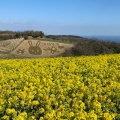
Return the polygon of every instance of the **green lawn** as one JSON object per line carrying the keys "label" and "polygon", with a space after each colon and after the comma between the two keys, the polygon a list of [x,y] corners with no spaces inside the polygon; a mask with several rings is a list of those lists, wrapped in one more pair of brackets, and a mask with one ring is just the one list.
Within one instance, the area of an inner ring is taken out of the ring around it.
{"label": "green lawn", "polygon": [[31,38],[34,40],[40,40],[45,41],[56,42],[65,43],[69,43],[70,45],[70,42],[62,40],[51,39],[47,38]]}

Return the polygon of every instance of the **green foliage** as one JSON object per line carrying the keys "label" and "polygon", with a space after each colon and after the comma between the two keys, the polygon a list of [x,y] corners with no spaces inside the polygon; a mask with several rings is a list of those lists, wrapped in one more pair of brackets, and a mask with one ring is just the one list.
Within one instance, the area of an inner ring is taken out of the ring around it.
{"label": "green foliage", "polygon": [[60,41],[69,42],[75,44],[75,46],[72,50],[73,56],[90,55],[108,54],[120,53],[120,43],[105,41],[94,39],[89,39],[77,36],[67,35],[49,35],[45,37],[55,39],[59,41],[60,39]]}
{"label": "green foliage", "polygon": [[37,38],[38,37],[43,38],[44,37],[44,33],[41,31],[31,31],[33,30],[29,31],[18,32],[8,31],[0,31],[0,40],[6,40],[10,39],[23,38],[27,39],[29,37],[27,36],[32,36],[33,38]]}

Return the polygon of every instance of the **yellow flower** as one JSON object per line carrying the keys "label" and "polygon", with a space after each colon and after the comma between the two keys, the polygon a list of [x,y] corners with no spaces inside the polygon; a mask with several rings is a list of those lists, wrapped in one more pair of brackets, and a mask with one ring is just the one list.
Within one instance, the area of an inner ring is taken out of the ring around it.
{"label": "yellow flower", "polygon": [[40,108],[39,111],[40,114],[44,113],[45,109],[44,111],[44,108]]}
{"label": "yellow flower", "polygon": [[44,118],[42,117],[40,117],[39,120],[44,120]]}
{"label": "yellow flower", "polygon": [[27,113],[25,112],[23,112],[19,114],[15,119],[16,120],[26,120],[27,116]]}
{"label": "yellow flower", "polygon": [[35,106],[39,105],[39,102],[37,100],[33,100],[35,101],[32,101],[32,105]]}
{"label": "yellow flower", "polygon": [[22,100],[20,103],[20,105],[24,106],[25,102]]}
{"label": "yellow flower", "polygon": [[112,120],[112,116],[108,113],[104,113],[103,116],[105,120]]}
{"label": "yellow flower", "polygon": [[97,116],[94,112],[93,110],[89,113],[88,114],[88,119],[93,120],[97,120]]}
{"label": "yellow flower", "polygon": [[61,112],[59,110],[57,113],[57,117],[61,117]]}
{"label": "yellow flower", "polygon": [[9,120],[9,116],[5,115],[2,117],[2,120]]}
{"label": "yellow flower", "polygon": [[44,119],[45,119],[49,120],[51,117],[51,116],[48,112],[46,115],[45,113]]}
{"label": "yellow flower", "polygon": [[25,120],[23,116],[19,116],[15,119],[18,120]]}
{"label": "yellow flower", "polygon": [[71,117],[75,116],[74,115],[74,112],[70,112],[69,115]]}
{"label": "yellow flower", "polygon": [[9,107],[6,111],[6,112],[8,115],[13,114],[16,112],[14,108],[13,109],[9,109]]}
{"label": "yellow flower", "polygon": [[35,116],[31,116],[31,120],[35,120]]}
{"label": "yellow flower", "polygon": [[0,107],[0,112],[1,112],[3,108],[2,107],[1,105]]}

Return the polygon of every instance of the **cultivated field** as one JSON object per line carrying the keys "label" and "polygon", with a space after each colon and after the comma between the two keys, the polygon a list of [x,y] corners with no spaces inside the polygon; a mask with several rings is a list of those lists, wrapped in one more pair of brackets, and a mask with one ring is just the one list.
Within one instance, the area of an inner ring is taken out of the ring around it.
{"label": "cultivated field", "polygon": [[74,46],[73,44],[57,42],[55,41],[51,41],[51,39],[31,39],[27,40],[21,39],[16,39],[12,40],[8,40],[0,41],[0,58],[33,58],[50,57],[63,56],[66,51],[68,51],[69,56],[71,54],[71,50]]}
{"label": "cultivated field", "polygon": [[30,59],[22,59],[0,60],[0,120],[120,120],[120,54],[114,55],[95,56],[87,57],[80,57],[52,58]]}

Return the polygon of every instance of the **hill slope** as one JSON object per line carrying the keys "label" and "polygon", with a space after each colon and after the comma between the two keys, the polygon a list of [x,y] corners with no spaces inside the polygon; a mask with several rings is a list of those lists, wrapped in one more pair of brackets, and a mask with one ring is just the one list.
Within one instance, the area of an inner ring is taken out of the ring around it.
{"label": "hill slope", "polygon": [[111,54],[120,53],[120,43],[107,41],[100,40],[94,39],[90,39],[77,36],[65,35],[50,35],[46,37],[48,38],[57,39],[57,40],[69,42],[75,44],[75,46],[72,50],[73,56],[88,55],[92,55],[107,54]]}
{"label": "hill slope", "polygon": [[44,39],[35,40],[37,39],[32,40],[34,39],[26,39],[28,40],[20,39],[14,39],[12,40],[8,40],[0,41],[0,57],[3,58],[14,58],[18,57],[23,58],[33,58],[37,57],[35,58],[42,57],[49,57],[64,56],[65,52],[68,51],[67,54],[71,55],[71,50],[74,46],[74,44],[63,43],[51,41],[48,39],[42,40]]}

